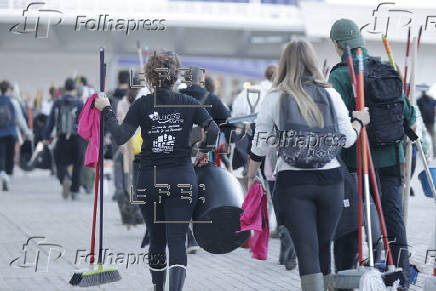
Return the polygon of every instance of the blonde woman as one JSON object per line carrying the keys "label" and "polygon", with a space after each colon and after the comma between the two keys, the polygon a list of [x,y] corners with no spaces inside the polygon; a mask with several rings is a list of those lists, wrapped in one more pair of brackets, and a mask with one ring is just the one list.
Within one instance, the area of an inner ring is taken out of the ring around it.
{"label": "blonde woman", "polygon": [[279,155],[275,170],[276,182],[274,197],[277,201],[279,215],[290,232],[295,244],[301,280],[302,291],[324,291],[324,280],[330,272],[330,245],[342,208],[343,194],[343,175],[336,157],[341,147],[350,147],[356,140],[361,128],[369,123],[369,114],[367,109],[353,112],[353,122],[348,115],[348,111],[340,96],[324,79],[318,68],[318,64],[313,47],[305,40],[296,40],[289,43],[282,52],[277,76],[271,90],[262,106],[256,122],[256,130],[251,151],[248,173],[249,179],[249,187],[255,183],[257,171],[270,146],[277,146]]}

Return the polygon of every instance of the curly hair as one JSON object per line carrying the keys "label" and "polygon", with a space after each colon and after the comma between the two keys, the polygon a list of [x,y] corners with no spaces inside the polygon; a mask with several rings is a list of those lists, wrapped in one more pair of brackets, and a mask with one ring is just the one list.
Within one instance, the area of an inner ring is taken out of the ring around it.
{"label": "curly hair", "polygon": [[179,56],[175,52],[167,50],[160,50],[160,51],[150,56],[145,67],[145,73],[147,82],[150,88],[164,88],[169,89],[174,85],[177,80],[178,76],[178,70],[181,66],[181,62]]}

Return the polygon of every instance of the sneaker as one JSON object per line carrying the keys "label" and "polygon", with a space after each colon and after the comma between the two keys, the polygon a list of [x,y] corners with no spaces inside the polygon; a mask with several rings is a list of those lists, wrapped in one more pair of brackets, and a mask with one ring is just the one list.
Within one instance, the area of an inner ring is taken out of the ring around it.
{"label": "sneaker", "polygon": [[69,178],[65,177],[63,181],[62,197],[65,199],[67,199],[70,194],[70,192],[71,182]]}
{"label": "sneaker", "polygon": [[187,240],[187,253],[190,254],[195,254],[200,247],[199,246],[194,236],[193,235],[192,231],[189,227],[188,229]]}

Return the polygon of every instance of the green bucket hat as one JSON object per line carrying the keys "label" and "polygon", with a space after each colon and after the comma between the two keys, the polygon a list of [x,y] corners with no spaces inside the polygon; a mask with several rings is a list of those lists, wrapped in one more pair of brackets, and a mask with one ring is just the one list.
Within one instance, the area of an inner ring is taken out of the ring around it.
{"label": "green bucket hat", "polygon": [[342,48],[344,48],[347,44],[351,49],[365,46],[365,42],[361,35],[360,30],[356,23],[352,20],[343,18],[336,21],[331,28],[330,33],[330,39],[338,41]]}

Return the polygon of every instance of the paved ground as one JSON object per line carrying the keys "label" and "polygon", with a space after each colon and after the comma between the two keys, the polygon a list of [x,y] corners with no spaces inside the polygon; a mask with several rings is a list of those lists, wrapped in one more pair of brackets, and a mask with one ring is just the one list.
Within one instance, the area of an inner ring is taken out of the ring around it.
{"label": "paved ground", "polygon": [[[11,192],[0,192],[0,285],[0,290],[62,290],[79,289],[70,287],[68,282],[75,269],[86,267],[86,264],[75,265],[76,251],[89,249],[90,220],[92,212],[92,195],[81,194],[79,201],[64,201],[60,196],[60,187],[54,178],[46,172],[40,171],[29,173],[23,173],[17,170]],[[252,259],[248,251],[242,248],[225,255],[215,255],[202,251],[188,257],[188,274],[184,290],[299,290],[299,279],[297,271],[287,272],[277,262],[279,243],[278,239],[271,239],[267,262]],[[138,248],[144,231],[144,227],[138,227],[128,230],[121,225],[117,205],[107,195],[105,207],[105,233],[104,238],[105,248],[118,255],[119,270],[123,279],[119,282],[88,289],[95,290],[152,290],[151,280],[142,260],[143,255],[134,264],[132,255],[127,269],[127,254],[143,254],[146,250]],[[419,264],[424,265],[425,254],[432,234],[436,208],[433,200],[423,196],[420,186],[415,186],[416,197],[410,200],[410,216],[408,226],[408,235],[415,259]],[[418,284],[413,290],[421,290],[422,281],[431,271],[431,265],[424,266],[425,274],[421,274]],[[61,258],[56,259],[59,247],[55,245],[51,246],[50,262],[47,264],[50,247],[49,243],[61,246],[65,252]],[[27,247],[26,262],[24,265],[24,253],[22,249],[27,239],[33,236],[45,237],[32,239]],[[39,253],[38,269],[35,273],[35,257]],[[9,262],[19,257],[11,266]]]}

